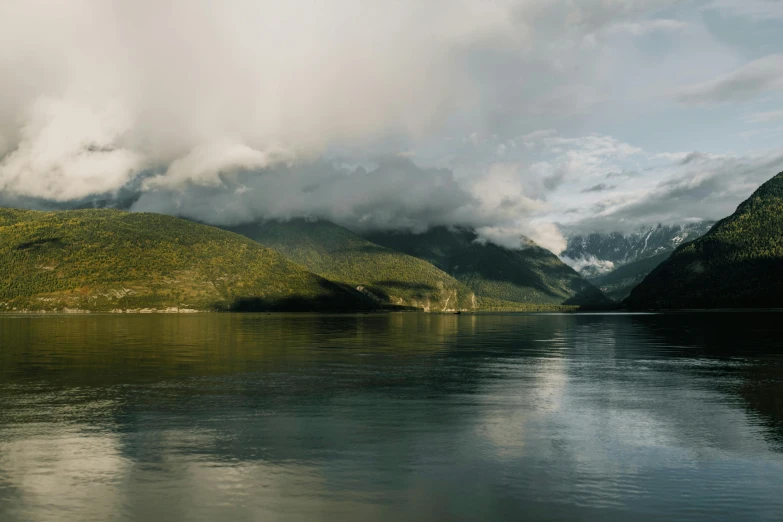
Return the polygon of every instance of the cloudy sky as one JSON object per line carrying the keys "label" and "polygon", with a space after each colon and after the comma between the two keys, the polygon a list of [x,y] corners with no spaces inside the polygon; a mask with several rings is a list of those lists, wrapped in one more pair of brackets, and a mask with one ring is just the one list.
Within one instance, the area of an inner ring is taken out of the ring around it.
{"label": "cloudy sky", "polygon": [[477,226],[488,239],[513,246],[524,233],[556,252],[564,246],[563,234],[589,231],[632,230],[642,225],[724,217],[762,182],[783,169],[783,0],[331,0],[327,1],[209,0],[2,0],[0,12],[0,204],[40,208],[132,196],[133,209],[167,212],[219,224],[297,216],[325,217],[355,229],[412,228],[451,224]]}

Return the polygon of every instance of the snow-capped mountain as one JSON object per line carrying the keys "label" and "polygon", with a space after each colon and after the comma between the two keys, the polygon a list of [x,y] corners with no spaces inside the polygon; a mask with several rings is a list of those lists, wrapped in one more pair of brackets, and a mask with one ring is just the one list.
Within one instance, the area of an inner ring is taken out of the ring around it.
{"label": "snow-capped mountain", "polygon": [[611,271],[623,265],[663,254],[672,251],[684,242],[691,241],[703,235],[715,224],[712,220],[673,226],[659,225],[644,228],[629,234],[618,233],[578,235],[569,238],[566,250],[561,253],[560,258],[585,276],[597,276]]}

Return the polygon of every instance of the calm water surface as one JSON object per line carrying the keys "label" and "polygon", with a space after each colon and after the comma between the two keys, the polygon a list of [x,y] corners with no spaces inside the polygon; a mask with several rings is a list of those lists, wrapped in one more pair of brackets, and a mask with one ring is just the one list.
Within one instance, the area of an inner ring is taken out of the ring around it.
{"label": "calm water surface", "polygon": [[484,520],[781,521],[783,511],[783,314],[771,312],[651,315],[304,315],[54,316],[0,317],[0,521],[69,521]]}

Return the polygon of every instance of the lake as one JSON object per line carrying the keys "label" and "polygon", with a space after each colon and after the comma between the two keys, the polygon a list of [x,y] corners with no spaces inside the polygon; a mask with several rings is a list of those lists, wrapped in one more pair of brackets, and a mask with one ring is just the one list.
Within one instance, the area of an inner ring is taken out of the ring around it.
{"label": "lake", "polygon": [[650,315],[594,314],[507,314],[233,315],[229,314],[0,316],[0,521],[245,521],[308,520],[343,521],[489,520],[780,521],[783,511],[783,312],[717,312]]}

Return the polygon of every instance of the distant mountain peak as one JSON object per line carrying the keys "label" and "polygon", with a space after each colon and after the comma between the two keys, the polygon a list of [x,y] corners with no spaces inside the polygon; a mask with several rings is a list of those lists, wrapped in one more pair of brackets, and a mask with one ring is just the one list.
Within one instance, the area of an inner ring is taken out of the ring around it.
{"label": "distant mountain peak", "polygon": [[713,221],[704,220],[676,225],[657,224],[639,227],[635,232],[630,233],[612,232],[570,236],[567,247],[560,255],[562,260],[587,276],[595,276],[626,264],[673,251],[682,244],[701,236],[714,225]]}
{"label": "distant mountain peak", "polygon": [[634,287],[676,248],[703,235],[715,224],[711,221],[692,221],[678,225],[666,225],[659,223],[652,225],[639,227],[636,231],[625,234],[618,232],[572,236],[565,251],[561,254],[560,258],[597,286],[608,296],[618,301],[626,298]]}

